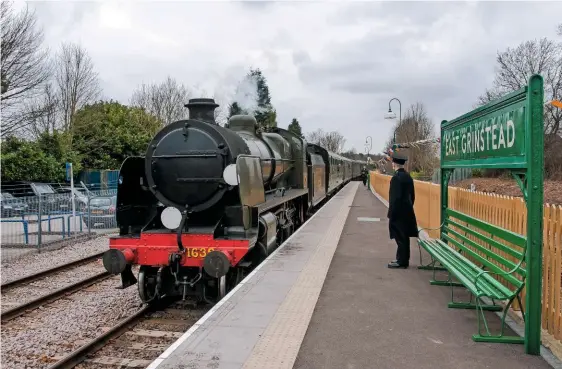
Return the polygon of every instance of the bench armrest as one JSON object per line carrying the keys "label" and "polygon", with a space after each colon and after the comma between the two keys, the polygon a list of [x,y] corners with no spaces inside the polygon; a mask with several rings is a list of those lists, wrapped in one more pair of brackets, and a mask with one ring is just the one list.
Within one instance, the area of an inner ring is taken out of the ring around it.
{"label": "bench armrest", "polygon": [[525,259],[524,255],[522,258],[516,266],[512,269],[511,270],[498,273],[499,272],[493,272],[489,270],[487,271],[483,271],[479,272],[475,278],[474,283],[475,286],[477,291],[479,290],[478,283],[479,280],[482,275],[487,274],[494,274],[500,276],[510,275],[511,274],[515,272],[521,265]]}
{"label": "bench armrest", "polygon": [[421,228],[418,230],[418,234],[422,232],[420,231],[431,230],[439,230],[444,226],[445,222],[442,222],[440,226],[439,227],[431,228],[427,227],[425,228]]}

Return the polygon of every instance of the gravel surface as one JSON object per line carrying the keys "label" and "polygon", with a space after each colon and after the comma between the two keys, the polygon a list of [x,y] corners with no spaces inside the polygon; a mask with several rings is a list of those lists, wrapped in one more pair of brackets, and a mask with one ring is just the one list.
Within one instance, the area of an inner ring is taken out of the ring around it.
{"label": "gravel surface", "polygon": [[2,297],[1,302],[2,310],[9,309],[53,292],[57,290],[95,275],[105,271],[103,267],[101,258],[97,260],[81,266],[76,267],[70,270],[64,271],[40,280],[34,281],[28,284],[12,288],[6,291],[2,291]]}
{"label": "gravel surface", "polygon": [[1,266],[1,283],[5,283],[30,275],[89,256],[109,249],[109,242],[107,236],[102,236],[97,238],[70,245],[57,250],[28,254],[16,260],[3,260]]}
{"label": "gravel surface", "polygon": [[7,323],[2,325],[1,336],[1,368],[6,369],[26,369],[47,368],[55,361],[53,357],[66,355],[110,328],[119,321],[127,317],[142,307],[136,286],[132,286],[124,290],[114,288],[121,285],[120,276],[116,276],[107,280],[45,306]]}

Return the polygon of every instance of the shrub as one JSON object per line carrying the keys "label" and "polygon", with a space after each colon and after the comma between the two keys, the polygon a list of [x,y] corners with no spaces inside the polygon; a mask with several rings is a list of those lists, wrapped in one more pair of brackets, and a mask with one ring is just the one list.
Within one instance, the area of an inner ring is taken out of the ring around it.
{"label": "shrub", "polygon": [[479,178],[483,176],[483,172],[482,169],[472,169],[472,177],[474,177]]}
{"label": "shrub", "polygon": [[419,179],[422,175],[422,173],[417,171],[412,171],[411,173],[410,171],[411,178],[415,180]]}

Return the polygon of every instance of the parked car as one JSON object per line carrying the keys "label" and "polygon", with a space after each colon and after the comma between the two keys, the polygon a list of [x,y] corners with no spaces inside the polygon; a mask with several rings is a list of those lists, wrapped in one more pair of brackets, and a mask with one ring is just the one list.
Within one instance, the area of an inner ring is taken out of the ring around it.
{"label": "parked car", "polygon": [[41,194],[49,193],[54,194],[55,192],[53,188],[48,184],[39,183],[26,181],[11,181],[9,182],[3,182],[1,183],[3,193],[7,192],[17,198],[22,197],[30,197],[37,196]]}
{"label": "parked car", "polygon": [[41,201],[41,213],[44,215],[52,213],[60,212],[60,199],[53,187],[49,184],[45,183],[22,181],[18,181],[14,182],[8,182],[2,183],[2,192],[7,192],[17,198],[21,198],[21,201],[25,201],[29,207],[29,212],[36,213],[39,211],[39,204]]}
{"label": "parked car", "polygon": [[84,214],[84,222],[91,228],[101,225],[105,228],[113,228],[117,227],[115,215],[116,203],[117,196],[101,196],[90,199],[89,207]]}
{"label": "parked car", "polygon": [[7,218],[11,217],[20,216],[27,212],[29,207],[24,201],[15,197],[11,194],[6,192],[1,192],[0,194],[1,218]]}
{"label": "parked car", "polygon": [[[57,188],[57,191],[60,195],[60,204],[59,206],[62,211],[72,212],[71,191],[71,187],[69,186],[63,187]],[[75,187],[74,189],[75,211],[80,212],[87,211],[88,202],[88,198],[84,192],[80,189]]]}

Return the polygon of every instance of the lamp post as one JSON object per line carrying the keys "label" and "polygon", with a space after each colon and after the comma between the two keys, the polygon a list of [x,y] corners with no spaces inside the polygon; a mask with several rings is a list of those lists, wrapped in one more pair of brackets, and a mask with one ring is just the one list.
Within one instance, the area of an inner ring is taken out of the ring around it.
{"label": "lamp post", "polygon": [[369,153],[372,148],[372,137],[367,135],[365,143],[365,147],[367,152],[367,155],[369,155]]}
{"label": "lamp post", "polygon": [[[389,102],[389,108],[388,113],[385,114],[385,119],[396,119],[396,115],[391,109],[391,102],[394,100],[398,101],[399,105],[399,125],[401,122],[401,101],[397,98],[392,98]],[[397,143],[396,142],[396,129],[394,130],[393,139],[393,144]]]}

